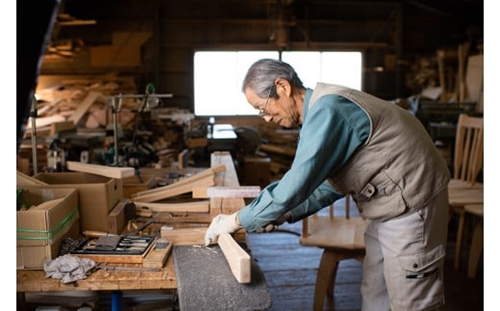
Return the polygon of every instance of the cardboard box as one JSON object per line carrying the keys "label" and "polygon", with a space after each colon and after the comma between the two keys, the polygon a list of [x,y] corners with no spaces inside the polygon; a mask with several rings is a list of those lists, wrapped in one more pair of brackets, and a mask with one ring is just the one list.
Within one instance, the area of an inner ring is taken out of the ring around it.
{"label": "cardboard box", "polygon": [[141,191],[145,191],[154,188],[156,184],[155,177],[152,175],[145,175],[141,174],[141,180],[137,176],[133,176],[127,177],[122,179],[123,185],[123,198],[130,198],[131,195]]}
{"label": "cardboard box", "polygon": [[57,173],[39,173],[33,177],[50,185],[42,187],[67,188],[76,188],[79,193],[80,221],[80,230],[108,232],[108,215],[111,210],[122,198],[123,191],[122,180],[87,173],[77,172],[61,172]]}
{"label": "cardboard box", "polygon": [[22,203],[22,209],[17,211],[17,265],[18,269],[38,269],[43,268],[44,262],[48,259],[53,259],[57,257],[62,241],[68,237],[77,238],[80,232],[79,219],[78,193],[76,189],[51,189],[41,188],[37,186],[36,188],[28,187],[19,188],[18,203]]}

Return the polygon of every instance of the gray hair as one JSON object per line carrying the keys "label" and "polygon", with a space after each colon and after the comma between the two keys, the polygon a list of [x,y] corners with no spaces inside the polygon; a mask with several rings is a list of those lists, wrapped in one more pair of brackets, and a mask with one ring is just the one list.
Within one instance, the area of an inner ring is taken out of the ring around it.
{"label": "gray hair", "polygon": [[275,88],[274,82],[279,78],[286,79],[293,87],[304,88],[303,83],[293,68],[287,63],[274,59],[260,59],[253,64],[249,69],[243,81],[242,90],[243,92],[247,88],[252,89],[259,97],[266,97],[269,93],[271,98],[276,96],[275,90],[271,91],[271,88]]}

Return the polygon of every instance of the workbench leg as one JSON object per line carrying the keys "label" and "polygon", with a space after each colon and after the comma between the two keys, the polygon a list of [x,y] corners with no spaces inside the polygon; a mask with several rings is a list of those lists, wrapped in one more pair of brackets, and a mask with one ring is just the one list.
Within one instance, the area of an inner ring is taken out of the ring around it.
{"label": "workbench leg", "polygon": [[122,311],[123,292],[121,291],[114,291],[112,292],[111,301],[111,311]]}

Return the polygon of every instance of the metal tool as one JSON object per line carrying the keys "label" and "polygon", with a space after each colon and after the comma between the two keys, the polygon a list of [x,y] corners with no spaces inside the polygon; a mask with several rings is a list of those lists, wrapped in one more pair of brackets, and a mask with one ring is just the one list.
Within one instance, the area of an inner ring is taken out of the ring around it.
{"label": "metal tool", "polygon": [[130,267],[116,266],[110,265],[107,263],[103,262],[96,265],[96,269],[100,269],[108,271],[151,271],[153,272],[162,270],[160,269],[162,268],[146,267]]}

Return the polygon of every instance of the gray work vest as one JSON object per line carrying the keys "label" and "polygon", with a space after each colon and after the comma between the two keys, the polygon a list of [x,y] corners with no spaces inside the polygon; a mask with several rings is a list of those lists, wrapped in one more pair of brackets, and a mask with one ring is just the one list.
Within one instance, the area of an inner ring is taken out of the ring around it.
{"label": "gray work vest", "polygon": [[409,112],[400,107],[366,93],[336,85],[318,83],[310,99],[309,106],[313,105],[321,96],[332,94],[342,96],[358,105],[368,114],[371,125],[370,135],[364,145],[360,146],[343,167],[333,175],[329,176],[329,182],[341,193],[352,195],[362,216],[372,220],[385,220],[411,213],[425,206],[429,200],[433,198],[446,187],[450,178],[450,172],[443,157],[438,152],[432,140],[419,120]]}

